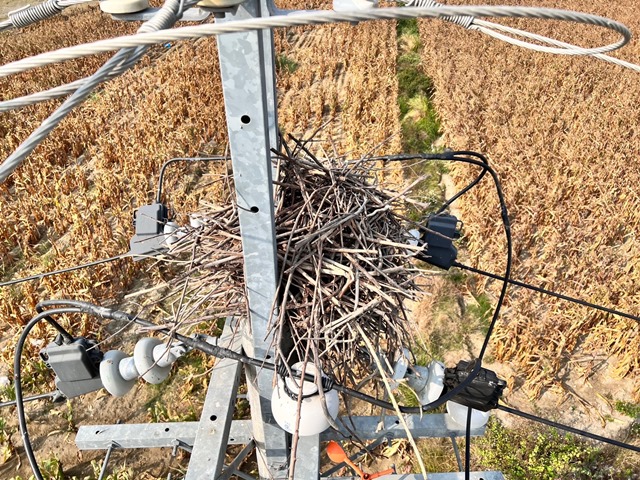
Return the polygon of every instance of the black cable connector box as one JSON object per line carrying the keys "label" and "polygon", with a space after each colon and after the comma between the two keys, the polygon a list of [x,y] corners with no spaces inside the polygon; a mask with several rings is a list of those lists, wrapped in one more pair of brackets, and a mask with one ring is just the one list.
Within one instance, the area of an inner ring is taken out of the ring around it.
{"label": "black cable connector box", "polygon": [[[457,395],[452,398],[452,401],[485,412],[490,410],[496,408],[506,386],[506,381],[499,379],[493,371],[481,367],[477,376],[472,380],[470,384]],[[445,378],[444,383],[448,390],[451,390],[467,379],[470,373],[473,369],[473,362],[460,361],[455,368],[445,368]]]}
{"label": "black cable connector box", "polygon": [[424,250],[416,255],[417,258],[430,264],[446,270],[450,269],[457,257],[457,250],[453,244],[453,240],[457,240],[461,235],[461,223],[454,215],[432,215],[427,220],[426,229],[422,229],[420,241],[425,246]]}

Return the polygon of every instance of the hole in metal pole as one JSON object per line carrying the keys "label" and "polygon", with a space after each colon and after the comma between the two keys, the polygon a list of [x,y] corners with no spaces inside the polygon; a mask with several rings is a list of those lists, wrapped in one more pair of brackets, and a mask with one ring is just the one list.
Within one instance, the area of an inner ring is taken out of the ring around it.
{"label": "hole in metal pole", "polygon": [[259,207],[255,206],[252,206],[250,209],[251,212],[254,213],[258,213],[259,211]]}
{"label": "hole in metal pole", "polygon": [[170,430],[170,428],[168,427],[164,429],[165,432],[169,432]]}
{"label": "hole in metal pole", "polygon": [[242,115],[241,118],[240,117],[242,123],[246,125],[247,124],[249,124],[251,120],[250,116],[246,115]]}
{"label": "hole in metal pole", "polygon": [[215,415],[211,415],[210,418],[211,421],[215,421],[217,418],[217,416]]}

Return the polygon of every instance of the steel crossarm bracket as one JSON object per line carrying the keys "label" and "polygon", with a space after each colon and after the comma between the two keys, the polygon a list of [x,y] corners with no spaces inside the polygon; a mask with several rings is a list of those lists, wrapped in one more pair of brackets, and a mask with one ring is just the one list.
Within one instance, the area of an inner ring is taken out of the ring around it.
{"label": "steel crossarm bracket", "polygon": [[[338,425],[346,425],[350,428],[343,427],[340,432],[332,429],[327,430],[320,435],[321,442],[332,440],[339,441],[350,436],[349,429],[356,432],[360,440],[372,440],[384,435],[390,438],[406,438],[406,433],[397,416],[390,415],[381,417],[375,416],[361,416],[343,417],[339,419]],[[447,414],[426,414],[422,415],[412,414],[403,417],[413,437],[422,438],[461,437],[465,436],[465,428],[453,422]],[[480,436],[484,434],[485,426],[471,430],[471,436]]]}
{"label": "steel crossarm bracket", "polygon": [[[80,426],[75,441],[79,450],[107,450],[112,443],[117,443],[120,449],[169,448],[179,445],[194,446],[196,435],[198,430],[199,422],[172,422],[168,423],[119,424]],[[250,420],[234,420],[230,427],[228,445],[243,445],[249,443],[252,437]]]}

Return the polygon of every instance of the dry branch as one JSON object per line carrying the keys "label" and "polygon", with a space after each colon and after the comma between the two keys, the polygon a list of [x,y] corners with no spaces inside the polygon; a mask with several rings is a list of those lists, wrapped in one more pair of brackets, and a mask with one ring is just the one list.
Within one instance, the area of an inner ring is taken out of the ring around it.
{"label": "dry branch", "polygon": [[[379,188],[371,162],[346,163],[337,159],[318,159],[300,141],[293,139],[274,159],[276,169],[275,220],[280,278],[272,331],[276,333],[280,360],[289,364],[307,358],[307,352],[313,352],[313,360],[319,368],[336,376],[339,381],[351,383],[376,369],[362,335],[381,353],[390,356],[411,339],[402,302],[413,297],[416,292],[410,260],[405,247],[406,230],[396,212],[403,202],[404,194],[388,193]],[[242,254],[237,211],[234,205],[224,207],[208,205],[201,213],[205,225],[193,230],[172,249],[174,254],[190,252],[196,242],[193,268],[174,283],[179,290],[188,277],[192,293],[189,304],[197,304],[198,308],[185,307],[192,315],[209,316],[216,311],[246,313]]]}

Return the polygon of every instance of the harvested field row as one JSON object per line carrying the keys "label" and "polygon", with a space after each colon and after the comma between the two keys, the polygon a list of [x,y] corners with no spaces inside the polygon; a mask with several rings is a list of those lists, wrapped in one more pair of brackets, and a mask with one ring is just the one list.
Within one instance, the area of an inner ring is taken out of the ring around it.
{"label": "harvested field row", "polygon": [[[513,224],[515,259],[513,278],[638,315],[640,311],[640,247],[636,237],[640,221],[640,198],[637,192],[640,176],[638,74],[594,59],[554,56],[527,51],[444,22],[422,21],[420,34],[425,46],[423,59],[425,71],[433,78],[436,92],[435,103],[441,116],[448,147],[480,150],[487,154],[502,179]],[[541,297],[512,287],[508,305],[497,328],[493,342],[498,359],[507,360],[526,375],[525,387],[533,397],[560,380],[557,375],[571,356],[581,352],[615,356],[612,373],[635,380],[636,395],[640,384],[640,365],[637,354],[640,344],[640,325],[554,299]],[[504,244],[495,197],[491,187],[476,189],[461,200],[469,246],[467,263],[495,272],[503,272]],[[585,46],[612,42],[613,36],[604,36],[596,27],[585,28],[559,22],[516,21],[509,24]],[[576,0],[562,7],[608,16],[624,23],[635,32],[640,31],[636,1],[626,0],[615,3]],[[640,43],[635,41],[614,55],[639,64]],[[463,168],[455,168],[455,179],[461,186],[475,173]],[[540,6],[557,6],[555,1],[540,1]]]}

